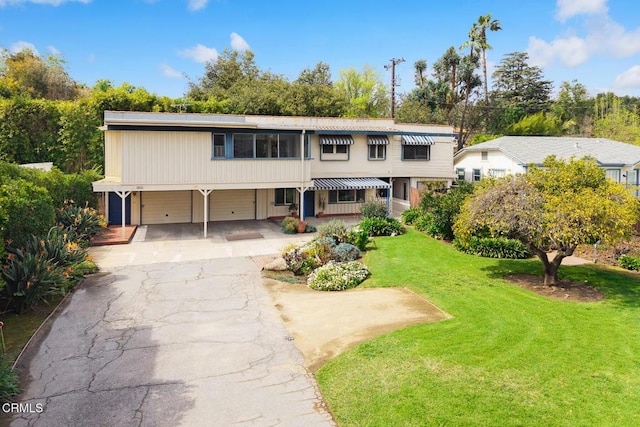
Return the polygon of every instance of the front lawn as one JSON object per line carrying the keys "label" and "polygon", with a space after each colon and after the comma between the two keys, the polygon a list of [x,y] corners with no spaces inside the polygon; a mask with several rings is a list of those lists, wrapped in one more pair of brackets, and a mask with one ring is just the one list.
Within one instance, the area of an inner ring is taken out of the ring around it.
{"label": "front lawn", "polygon": [[368,251],[364,260],[373,276],[361,286],[379,287],[404,286],[424,296],[454,317],[442,322],[415,326],[380,337],[359,346],[328,363],[317,374],[320,387],[340,426],[473,425],[603,425],[630,426],[640,425],[640,275],[596,266],[560,267],[560,277],[590,283],[606,295],[605,301],[596,303],[575,303],[547,299],[501,279],[508,273],[542,273],[538,260],[515,261],[478,258],[460,253],[447,245],[410,230],[405,236],[376,238],[377,249]]}

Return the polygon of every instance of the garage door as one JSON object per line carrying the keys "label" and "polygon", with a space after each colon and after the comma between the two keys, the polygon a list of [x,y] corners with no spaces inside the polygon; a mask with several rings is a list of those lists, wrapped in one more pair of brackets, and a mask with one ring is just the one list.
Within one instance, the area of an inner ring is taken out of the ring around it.
{"label": "garage door", "polygon": [[159,192],[141,192],[142,214],[141,224],[187,223],[191,222],[191,191],[173,191]]}
{"label": "garage door", "polygon": [[255,190],[221,190],[212,192],[210,198],[210,221],[239,220],[250,220],[255,219]]}

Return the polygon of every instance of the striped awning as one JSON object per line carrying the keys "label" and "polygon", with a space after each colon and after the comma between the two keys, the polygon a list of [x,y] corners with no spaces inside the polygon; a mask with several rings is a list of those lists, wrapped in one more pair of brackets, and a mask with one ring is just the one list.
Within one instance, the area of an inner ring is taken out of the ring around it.
{"label": "striped awning", "polygon": [[385,135],[369,135],[368,138],[368,145],[388,145],[389,143],[388,137]]}
{"label": "striped awning", "polygon": [[402,145],[434,145],[435,143],[434,139],[430,136],[418,135],[402,135]]}
{"label": "striped awning", "polygon": [[314,184],[311,189],[320,190],[336,190],[359,189],[367,189],[390,188],[390,184],[377,178],[318,178],[313,180]]}
{"label": "striped awning", "polygon": [[320,145],[350,145],[355,144],[351,135],[320,135]]}

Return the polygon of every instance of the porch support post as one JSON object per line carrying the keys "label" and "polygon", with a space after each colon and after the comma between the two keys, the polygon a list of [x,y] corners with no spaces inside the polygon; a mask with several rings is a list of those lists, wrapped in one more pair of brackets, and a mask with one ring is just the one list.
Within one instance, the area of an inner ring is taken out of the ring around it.
{"label": "porch support post", "polygon": [[304,205],[304,192],[308,189],[304,187],[304,180],[305,176],[304,171],[305,167],[304,162],[304,148],[305,132],[304,128],[301,133],[300,140],[300,145],[301,167],[301,186],[297,189],[299,193],[300,199],[299,208],[300,212],[299,217],[302,222],[305,218]]}
{"label": "porch support post", "polygon": [[387,205],[387,216],[391,216],[391,187],[387,188],[387,201],[386,199]]}
{"label": "porch support post", "polygon": [[126,202],[125,204],[126,199],[131,193],[131,191],[115,191],[117,195],[121,198],[121,232],[123,240],[126,236],[126,212],[125,210],[126,206]]}
{"label": "porch support post", "polygon": [[203,225],[203,238],[207,238],[208,216],[208,197],[212,191],[211,189],[207,190],[203,189],[198,189],[199,192],[203,195],[204,199]]}

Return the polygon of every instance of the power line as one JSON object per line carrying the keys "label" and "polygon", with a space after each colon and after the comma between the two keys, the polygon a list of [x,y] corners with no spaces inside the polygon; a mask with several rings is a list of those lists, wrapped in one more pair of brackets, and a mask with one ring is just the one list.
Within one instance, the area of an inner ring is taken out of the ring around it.
{"label": "power line", "polygon": [[390,61],[391,63],[384,66],[385,69],[391,69],[392,76],[391,77],[391,118],[395,118],[395,88],[397,84],[396,78],[395,67],[398,64],[405,62],[405,58],[392,58]]}

